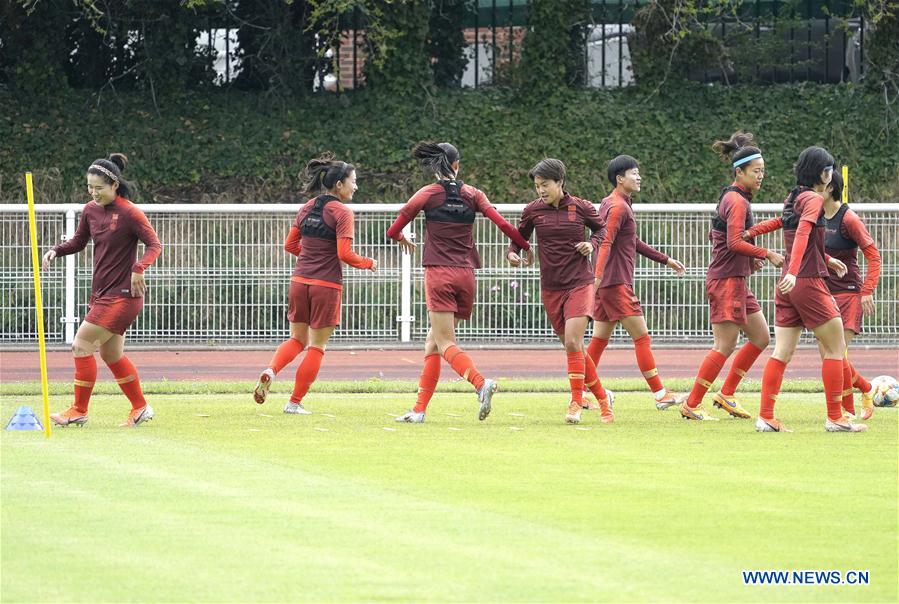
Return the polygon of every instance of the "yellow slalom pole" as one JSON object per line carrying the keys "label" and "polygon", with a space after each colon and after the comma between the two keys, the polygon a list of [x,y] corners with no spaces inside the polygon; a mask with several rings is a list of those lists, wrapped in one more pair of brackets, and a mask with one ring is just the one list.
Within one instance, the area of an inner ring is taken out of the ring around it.
{"label": "yellow slalom pole", "polygon": [[848,186],[849,182],[848,177],[848,166],[844,165],[842,168],[842,173],[843,185],[841,197],[841,202],[844,204],[848,203]]}
{"label": "yellow slalom pole", "polygon": [[44,432],[46,437],[50,437],[52,433],[49,406],[49,398],[45,340],[42,295],[40,279],[40,261],[38,251],[37,233],[32,174],[28,171],[25,175],[29,217],[29,225],[34,282],[39,345],[39,350],[41,377],[41,386],[43,405]]}

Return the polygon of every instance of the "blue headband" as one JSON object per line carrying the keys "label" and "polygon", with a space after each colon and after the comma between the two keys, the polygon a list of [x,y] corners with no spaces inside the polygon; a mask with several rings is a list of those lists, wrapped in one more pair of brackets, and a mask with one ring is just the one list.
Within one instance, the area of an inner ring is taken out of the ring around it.
{"label": "blue headband", "polygon": [[753,160],[762,158],[762,153],[756,153],[736,161],[733,164],[733,169]]}

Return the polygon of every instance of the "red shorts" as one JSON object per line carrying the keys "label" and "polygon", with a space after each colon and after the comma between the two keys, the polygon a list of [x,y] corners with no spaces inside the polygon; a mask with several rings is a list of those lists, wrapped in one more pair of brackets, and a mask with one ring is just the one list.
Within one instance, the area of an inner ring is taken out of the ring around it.
{"label": "red shorts", "polygon": [[456,318],[466,320],[471,317],[475,296],[476,286],[474,269],[465,267],[439,266],[425,267],[424,277],[426,304],[428,311],[445,312],[453,312]]}
{"label": "red shorts", "polygon": [[707,296],[710,306],[711,324],[730,322],[742,325],[746,325],[748,316],[762,310],[754,295],[748,287],[747,279],[743,277],[729,277],[718,279],[707,279],[706,284]]}
{"label": "red shorts", "polygon": [[631,285],[623,283],[599,288],[596,292],[592,317],[595,321],[612,322],[628,316],[643,316],[643,311],[640,303]]}
{"label": "red shorts", "polygon": [[88,312],[84,320],[104,328],[118,335],[123,335],[127,329],[134,321],[143,307],[144,297],[101,297],[90,302]]}
{"label": "red shorts", "polygon": [[811,330],[834,318],[840,318],[840,310],[825,284],[824,280],[818,277],[797,278],[796,284],[791,292],[785,296],[777,288],[775,295],[775,325],[779,327],[792,327],[803,326]]}
{"label": "red shorts", "polygon": [[589,283],[570,290],[541,290],[541,299],[553,329],[557,335],[563,335],[565,331],[565,323],[567,319],[579,317],[590,317],[593,310],[593,284]]}
{"label": "red shorts", "polygon": [[340,321],[342,290],[335,288],[319,285],[312,285],[294,281],[290,282],[287,320],[292,323],[305,323],[314,329],[337,326]]}
{"label": "red shorts", "polygon": [[844,328],[853,331],[856,335],[861,333],[863,313],[861,302],[861,293],[843,292],[841,293],[834,293],[833,296],[839,308],[843,323]]}

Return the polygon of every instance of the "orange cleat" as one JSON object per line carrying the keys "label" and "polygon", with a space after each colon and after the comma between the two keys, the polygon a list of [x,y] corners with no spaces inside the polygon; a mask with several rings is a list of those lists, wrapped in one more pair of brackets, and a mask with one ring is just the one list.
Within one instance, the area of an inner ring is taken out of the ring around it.
{"label": "orange cleat", "polygon": [[565,419],[566,423],[572,424],[576,424],[580,423],[581,419],[581,415],[582,409],[581,404],[576,402],[572,400],[570,401],[567,409],[567,413]]}
{"label": "orange cleat", "polygon": [[776,418],[768,419],[760,417],[757,417],[755,427],[757,432],[783,432],[788,433],[793,431],[788,429]]}
{"label": "orange cleat", "polygon": [[144,405],[146,406],[136,409],[132,409],[128,417],[124,422],[120,424],[120,427],[133,427],[150,420],[154,418],[155,414],[153,410],[149,405]]}
{"label": "orange cleat", "polygon": [[54,424],[60,427],[65,427],[72,424],[82,426],[87,423],[88,419],[87,414],[80,411],[73,406],[60,413],[51,414],[50,417]]}

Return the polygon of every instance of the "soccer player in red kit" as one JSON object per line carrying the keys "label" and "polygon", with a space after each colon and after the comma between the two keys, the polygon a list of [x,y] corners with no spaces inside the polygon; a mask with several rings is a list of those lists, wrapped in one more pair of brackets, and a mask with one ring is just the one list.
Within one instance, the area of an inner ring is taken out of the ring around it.
{"label": "soccer player in red kit", "polygon": [[[870,419],[874,411],[872,385],[857,371],[848,359],[848,346],[856,334],[861,333],[862,317],[871,315],[875,312],[874,295],[880,276],[881,260],[877,246],[859,216],[846,204],[841,204],[844,183],[839,170],[835,169],[830,184],[824,192],[825,240],[825,250],[828,255],[846,264],[847,272],[842,278],[830,273],[826,282],[829,290],[833,295],[841,312],[847,351],[844,361],[843,409],[855,415],[852,387],[858,388],[862,394],[862,420]],[[866,277],[862,282],[857,256],[859,248],[867,261]]]}
{"label": "soccer player in red kit", "polygon": [[734,181],[720,194],[709,236],[712,244],[711,260],[706,277],[706,291],[709,302],[714,344],[703,360],[688,399],[680,407],[681,414],[685,419],[705,420],[702,400],[708,389],[718,376],[725,362],[734,350],[741,330],[749,340],[740,349],[720,392],[713,395],[714,405],[739,418],[750,418],[749,414],[733,396],[737,386],[769,342],[769,329],[764,315],[747,282],[747,277],[766,260],[778,267],[783,263],[783,256],[774,251],[759,247],[742,239],[743,232],[753,225],[751,202],[753,195],[760,189],[765,173],[765,163],[760,149],[751,145],[754,136],[750,133],[738,131],[727,140],[716,141],[712,147],[733,166]]}
{"label": "soccer player in red kit", "polygon": [[[566,423],[580,423],[582,409],[585,405],[583,392],[586,384],[597,398],[597,404],[587,403],[586,408],[600,410],[602,421],[608,424],[614,420],[612,409],[612,392],[604,389],[598,377],[595,365],[584,353],[584,334],[593,309],[593,274],[590,257],[596,249],[604,224],[592,203],[570,195],[565,189],[566,169],[559,159],[547,158],[537,163],[529,172],[539,198],[529,203],[521,215],[518,231],[525,240],[536,230],[540,267],[541,299],[554,331],[566,350],[571,395],[566,414]],[[511,264],[519,267],[524,261],[518,254],[521,249],[520,242],[513,241],[506,255]],[[584,240],[588,228],[592,233],[590,240]]]}
{"label": "soccer player in red kit", "polygon": [[803,329],[812,329],[817,339],[822,358],[822,376],[827,408],[826,430],[832,432],[860,432],[868,428],[863,424],[854,424],[842,414],[845,346],[841,313],[825,282],[830,268],[839,278],[846,274],[846,266],[839,260],[825,255],[825,239],[824,194],[833,177],[834,159],[825,149],[813,146],[805,149],[800,155],[794,170],[797,184],[785,200],[782,217],[758,224],[747,232],[752,237],[783,226],[786,254],[781,280],[775,293],[775,350],[764,369],[759,416],[755,428],[761,432],[789,432],[774,415],[774,407],[786,367],[791,359]]}
{"label": "soccer player in red kit", "polygon": [[[121,427],[133,427],[154,418],[154,411],[144,398],[136,368],[124,353],[125,332],[142,309],[147,288],[143,272],[159,257],[162,247],[153,228],[142,211],[128,199],[133,193],[133,185],[122,177],[127,160],[125,155],[114,153],[107,158],[94,161],[87,170],[87,188],[92,200],[84,206],[77,230],[73,238],[54,247],[43,256],[43,268],[47,269],[54,259],[82,251],[89,241],[93,241],[93,273],[89,309],[75,336],[72,346],[75,366],[74,404],[65,411],[51,415],[51,420],[59,426],[82,425],[88,421],[88,406],[97,375],[97,365],[94,353],[98,351],[132,405],[132,409]],[[136,260],[138,241],[146,245],[144,254]]]}
{"label": "soccer player in red kit", "polygon": [[284,249],[297,257],[289,289],[287,318],[290,324],[290,337],[278,347],[267,368],[261,374],[254,390],[254,400],[260,404],[264,403],[275,375],[279,372],[305,349],[306,353],[295,374],[294,389],[283,411],[287,414],[306,415],[312,413],[303,406],[302,401],[320,370],[327,342],[340,321],[343,275],[342,262],[359,269],[377,271],[377,260],[357,255],[351,248],[354,232],[354,214],[348,205],[357,189],[355,166],[335,159],[329,152],[307,163],[303,192],[306,196],[319,193],[301,207],[284,243]]}
{"label": "soccer player in red kit", "polygon": [[411,153],[426,171],[434,175],[436,182],[425,186],[415,193],[401,209],[399,215],[387,232],[387,236],[399,243],[405,253],[413,253],[417,246],[403,235],[402,229],[423,211],[425,215],[425,232],[423,258],[425,291],[430,327],[425,343],[425,356],[416,403],[413,408],[398,418],[397,422],[424,423],[427,407],[439,381],[441,358],[446,360],[458,375],[469,382],[476,389],[479,406],[478,420],[484,420],[490,414],[493,395],[497,389],[496,381],[482,376],[469,356],[456,344],[455,327],[459,321],[469,319],[472,313],[476,289],[474,270],[481,267],[481,260],[473,239],[473,227],[477,211],[489,219],[508,236],[528,249],[529,245],[523,240],[514,227],[501,217],[482,191],[457,179],[460,167],[460,154],[453,144],[424,141],[417,144]]}
{"label": "soccer player in red kit", "polygon": [[637,253],[672,269],[680,276],[685,274],[685,265],[644,243],[637,235],[636,223],[632,206],[632,196],[640,191],[642,181],[637,160],[627,155],[619,155],[609,162],[607,173],[610,183],[616,188],[601,202],[599,214],[606,224],[606,231],[596,257],[595,270],[595,297],[593,313],[594,325],[592,337],[587,352],[597,367],[615,327],[619,321],[634,341],[637,363],[654,396],[657,409],[663,410],[678,403],[678,398],[663,386],[651,348],[651,341],[640,302],[633,290],[635,262]]}

